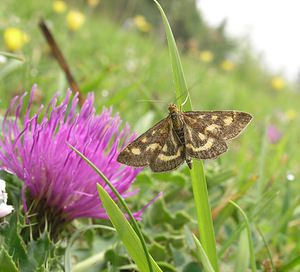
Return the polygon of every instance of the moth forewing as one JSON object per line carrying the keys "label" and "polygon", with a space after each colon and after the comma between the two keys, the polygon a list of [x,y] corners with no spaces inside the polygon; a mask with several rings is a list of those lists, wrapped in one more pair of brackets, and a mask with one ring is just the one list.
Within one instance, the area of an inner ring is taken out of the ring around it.
{"label": "moth forewing", "polygon": [[147,166],[155,155],[160,152],[168,136],[170,128],[170,122],[169,118],[165,118],[159,122],[140,136],[124,148],[120,153],[117,159],[118,162],[128,165],[138,167]]}

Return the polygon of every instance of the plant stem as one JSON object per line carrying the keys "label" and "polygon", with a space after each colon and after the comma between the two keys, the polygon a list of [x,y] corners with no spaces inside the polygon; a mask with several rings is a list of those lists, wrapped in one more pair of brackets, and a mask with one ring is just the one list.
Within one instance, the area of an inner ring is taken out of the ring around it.
{"label": "plant stem", "polygon": [[199,233],[201,242],[209,260],[215,271],[219,271],[218,264],[217,254],[216,249],[216,243],[211,212],[208,195],[207,185],[202,161],[194,161],[194,164],[196,164],[191,171],[192,183],[194,199],[196,208],[198,223]]}

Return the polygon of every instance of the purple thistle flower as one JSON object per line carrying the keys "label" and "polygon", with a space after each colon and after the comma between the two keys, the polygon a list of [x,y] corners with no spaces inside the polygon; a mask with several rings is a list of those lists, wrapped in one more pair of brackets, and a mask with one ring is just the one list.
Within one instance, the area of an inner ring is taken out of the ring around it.
{"label": "purple thistle flower", "polygon": [[[57,105],[57,96],[53,97],[45,113],[42,114],[43,105],[35,114],[30,114],[31,104],[36,87],[34,86],[31,92],[29,102],[23,119],[21,119],[21,111],[25,94],[19,98],[14,98],[4,118],[2,126],[2,136],[0,140],[0,167],[15,174],[24,182],[23,191],[23,205],[31,213],[36,213],[38,218],[46,215],[48,221],[53,219],[52,226],[71,221],[76,218],[86,217],[99,218],[108,218],[100,202],[96,188],[96,183],[100,183],[108,191],[112,198],[117,199],[101,179],[66,143],[69,143],[79,150],[93,162],[107,177],[124,198],[133,195],[136,191],[127,192],[141,169],[124,166],[116,161],[120,149],[134,139],[135,135],[131,134],[127,124],[121,132],[120,128],[121,122],[119,115],[112,116],[112,109],[104,109],[100,115],[95,115],[93,92],[89,94],[78,114],[76,110],[78,99],[77,95],[71,100],[71,90],[67,92],[64,101]],[[8,118],[8,114],[15,114],[14,118]],[[135,214],[138,219],[141,215],[141,211]]]}
{"label": "purple thistle flower", "polygon": [[268,140],[271,144],[275,144],[282,138],[282,134],[275,126],[271,125],[269,125],[267,129],[267,136]]}

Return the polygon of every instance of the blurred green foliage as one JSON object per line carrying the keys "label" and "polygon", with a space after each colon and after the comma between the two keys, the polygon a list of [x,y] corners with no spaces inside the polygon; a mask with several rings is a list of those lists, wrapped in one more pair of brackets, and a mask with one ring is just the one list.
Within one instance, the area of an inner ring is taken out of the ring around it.
{"label": "blurred green foliage", "polygon": [[[225,21],[216,28],[211,27],[205,23],[200,10],[197,7],[197,0],[185,0],[187,1],[175,0],[171,1],[167,0],[162,0],[161,3],[167,16],[173,32],[179,46],[185,51],[187,51],[196,46],[202,50],[211,50],[215,55],[215,63],[220,62],[224,57],[232,52],[235,47],[234,41],[225,35],[224,31],[225,31],[226,22]],[[163,34],[161,19],[154,6],[152,0],[146,0],[142,1],[134,0],[123,0],[119,1],[103,1],[103,7],[117,22],[121,23],[125,21],[125,20],[138,14],[145,16],[153,26]]]}
{"label": "blurred green foliage", "polygon": [[[284,271],[298,271],[300,246],[299,241],[300,216],[299,181],[299,92],[294,84],[285,82],[285,88],[275,88],[271,83],[275,76],[260,63],[260,58],[248,48],[241,48],[238,43],[225,35],[226,23],[215,29],[207,26],[196,10],[194,0],[184,1],[172,1],[162,0],[161,4],[165,10],[182,51],[182,61],[195,110],[233,109],[247,111],[255,117],[243,135],[231,142],[229,152],[216,160],[205,162],[207,177],[222,271],[232,271],[241,255],[237,252],[243,243],[238,239],[243,227],[243,217],[227,202],[231,199],[238,202],[246,213],[252,225],[257,265],[262,271],[270,264],[268,249],[275,267]],[[104,107],[113,106],[114,112],[120,112],[122,119],[140,133],[167,114],[166,105],[172,101],[169,90],[174,89],[169,58],[160,17],[152,1],[100,1],[97,6],[90,6],[86,1],[67,1],[67,12],[57,14],[52,7],[53,2],[27,1],[25,6],[14,0],[2,4],[0,12],[0,37],[9,26],[19,28],[29,36],[29,40],[17,54],[23,56],[25,60],[21,61],[9,57],[0,63],[0,114],[4,114],[12,97],[29,90],[34,83],[38,84],[39,92],[35,98],[36,105],[47,103],[54,92],[64,93],[68,85],[63,73],[51,55],[49,48],[37,26],[40,16],[45,19],[57,40],[83,93],[95,91],[97,111]],[[189,238],[197,229],[188,169],[182,167],[177,171],[164,174],[154,174],[145,169],[139,176],[135,184],[140,191],[130,204],[134,210],[138,210],[159,192],[163,191],[165,195],[144,212],[142,224],[151,253],[165,271],[202,271],[198,265],[194,247]],[[104,257],[88,271],[115,271],[112,269],[132,269],[128,255],[112,233],[101,230],[93,230],[80,237],[73,247],[73,261],[75,265],[100,252],[105,252]],[[12,215],[8,220],[15,238],[13,242],[8,241],[7,227],[1,225],[1,239],[0,260],[8,260],[7,267],[12,270],[26,260],[32,269],[48,266],[40,259],[36,259],[35,252],[37,246],[44,249],[52,246],[45,236],[41,236],[41,240],[23,247],[18,235],[18,225],[22,220]],[[67,29],[66,13],[74,8],[85,14],[85,22],[75,33]],[[41,251],[50,263],[56,255],[56,262],[63,263],[62,258],[65,247],[63,242],[55,247],[55,253]],[[16,192],[21,184],[7,177],[9,198],[17,206]],[[271,123],[283,134],[279,142],[272,144],[268,139],[268,127]],[[134,22],[135,15],[142,15],[151,26],[149,31],[141,31]],[[201,50],[209,50],[215,56],[211,62],[204,62],[199,56]],[[65,235],[70,235],[70,230],[90,224],[90,220],[75,221]],[[235,64],[232,70],[224,69],[219,65],[228,58]],[[16,242],[20,250],[16,254],[10,250]],[[5,51],[4,39],[0,39],[0,51]]]}

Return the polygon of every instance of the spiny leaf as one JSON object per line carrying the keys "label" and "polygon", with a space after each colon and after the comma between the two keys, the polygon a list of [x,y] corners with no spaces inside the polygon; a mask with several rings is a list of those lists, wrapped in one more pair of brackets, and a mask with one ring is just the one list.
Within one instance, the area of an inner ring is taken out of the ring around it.
{"label": "spiny leaf", "polygon": [[2,249],[0,251],[0,271],[3,272],[17,272],[19,271],[12,257],[13,256],[10,256],[6,250],[2,247]]}

